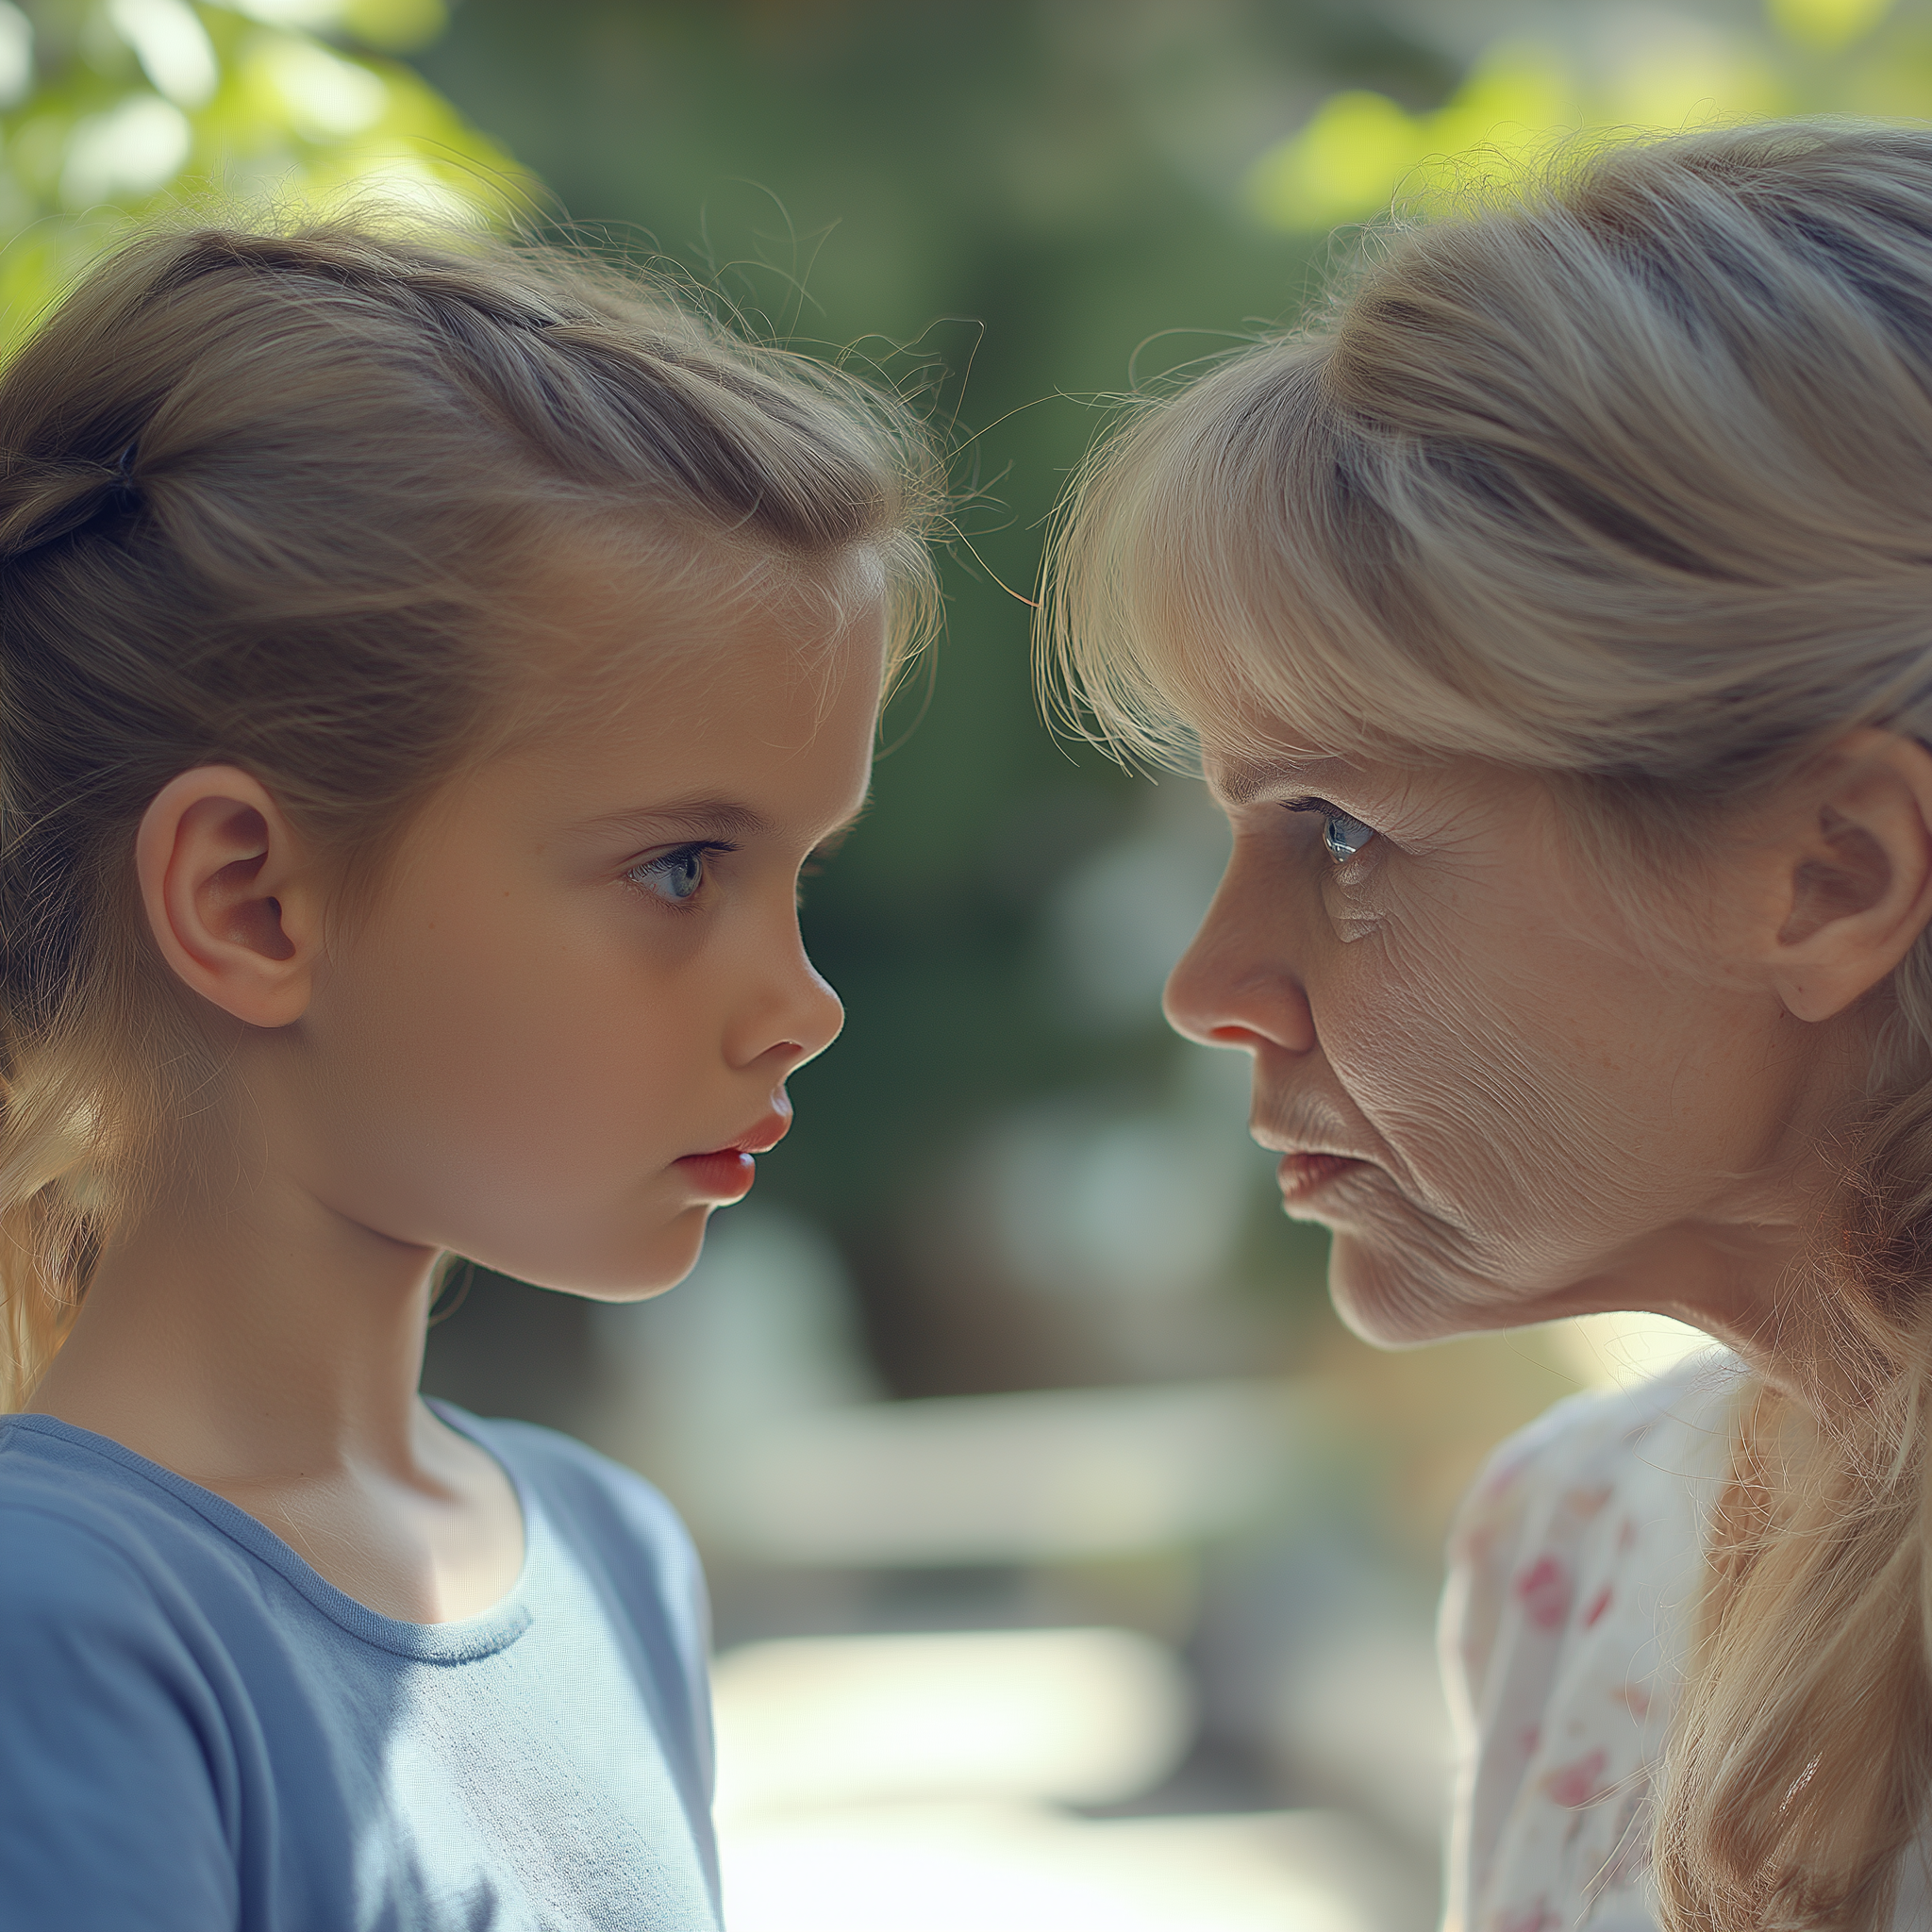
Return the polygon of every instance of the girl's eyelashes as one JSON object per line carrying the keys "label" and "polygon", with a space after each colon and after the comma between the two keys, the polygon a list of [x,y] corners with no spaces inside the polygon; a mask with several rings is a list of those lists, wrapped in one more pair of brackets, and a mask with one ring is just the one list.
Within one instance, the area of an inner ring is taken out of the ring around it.
{"label": "girl's eyelashes", "polygon": [[[709,857],[736,852],[740,846],[728,841],[707,840],[691,841],[655,853],[627,868],[623,875],[627,883],[679,912],[690,908],[704,891],[710,875]],[[822,862],[837,851],[846,836],[842,827],[815,847],[800,869],[800,879],[816,876],[822,869]]]}
{"label": "girl's eyelashes", "polygon": [[708,877],[707,856],[730,852],[738,848],[724,841],[704,841],[674,847],[647,858],[627,870],[624,877],[641,890],[675,908],[683,908],[698,895]]}
{"label": "girl's eyelashes", "polygon": [[852,828],[848,824],[833,832],[813,848],[801,867],[794,887],[794,904],[802,909],[805,900],[805,881],[822,876],[825,864],[842,846]]}
{"label": "girl's eyelashes", "polygon": [[1324,818],[1323,842],[1330,857],[1340,864],[1355,857],[1377,835],[1372,827],[1323,799],[1306,798],[1286,803],[1286,809],[1294,812],[1318,813]]}

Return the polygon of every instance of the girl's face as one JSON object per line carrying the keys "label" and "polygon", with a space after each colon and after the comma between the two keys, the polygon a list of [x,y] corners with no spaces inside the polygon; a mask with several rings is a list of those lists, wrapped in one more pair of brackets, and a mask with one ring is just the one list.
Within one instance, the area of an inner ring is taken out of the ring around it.
{"label": "girl's face", "polygon": [[1533,778],[1474,766],[1419,772],[1320,761],[1248,767],[1209,762],[1209,779],[1235,829],[1231,862],[1203,928],[1168,985],[1168,1016],[1189,1036],[1253,1055],[1253,1135],[1277,1152],[1286,1210],[1334,1230],[1330,1285],[1345,1320],[1369,1340],[1400,1344],[1604,1308],[1658,1307],[1705,1319],[1724,1301],[1726,1274],[1760,1246],[1792,1239],[1790,1174],[1814,1135],[1831,1082],[1821,1028],[1796,1024],[1762,980],[1726,969],[1718,925],[1700,916],[1693,886],[1666,905],[1662,888],[1615,895],[1579,860],[1550,792]]}
{"label": "girl's face", "polygon": [[880,687],[885,617],[876,593],[854,600],[851,620],[830,632],[791,610],[724,616],[700,609],[681,625],[617,587],[582,598],[585,634],[647,627],[654,670],[596,723],[457,779],[410,830],[376,905],[327,956],[308,1012],[287,1033],[299,1062],[282,1091],[300,1187],[383,1241],[453,1251],[537,1284],[614,1298],[658,1291],[679,1280],[696,1258],[709,1211],[747,1191],[753,1163],[790,1125],[786,1077],[835,1039],[843,1009],[804,954],[794,903],[801,865],[863,805]]}

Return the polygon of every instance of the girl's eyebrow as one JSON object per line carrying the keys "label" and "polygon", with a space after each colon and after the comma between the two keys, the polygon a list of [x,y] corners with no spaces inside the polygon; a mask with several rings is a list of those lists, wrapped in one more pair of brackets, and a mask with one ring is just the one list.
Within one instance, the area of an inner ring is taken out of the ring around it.
{"label": "girl's eyebrow", "polygon": [[866,802],[822,836],[816,842],[813,851],[815,857],[822,859],[831,858],[845,841],[870,808],[870,798]]}
{"label": "girl's eyebrow", "polygon": [[624,809],[590,820],[582,828],[587,831],[658,832],[668,828],[695,833],[721,833],[733,838],[751,838],[771,830],[767,821],[750,807],[722,799],[688,799]]}
{"label": "girl's eyebrow", "polygon": [[[668,831],[694,834],[720,834],[732,839],[750,839],[772,831],[770,824],[760,813],[742,804],[722,799],[691,799],[625,809],[592,819],[578,829],[594,834],[619,833],[642,841]],[[837,847],[870,808],[870,794],[854,811],[827,830],[816,843],[822,853]]]}

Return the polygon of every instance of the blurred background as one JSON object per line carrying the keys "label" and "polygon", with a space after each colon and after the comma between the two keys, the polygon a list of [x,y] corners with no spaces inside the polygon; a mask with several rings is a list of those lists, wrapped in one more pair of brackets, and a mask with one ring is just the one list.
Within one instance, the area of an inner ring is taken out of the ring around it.
{"label": "blurred background", "polygon": [[947,634],[888,716],[873,811],[807,894],[808,940],[850,1008],[843,1040],[793,1083],[799,1123],[686,1285],[653,1304],[602,1308],[481,1274],[431,1334],[427,1387],[482,1410],[560,1425],[646,1472],[683,1507],[708,1557],[717,1607],[723,1841],[735,1932],[1418,1931],[1434,1922],[1446,1740],[1429,1634],[1447,1514],[1487,1448],[1556,1398],[1637,1374],[1685,1345],[1664,1324],[1596,1322],[1388,1357],[1349,1339],[1325,1306],[1323,1239],[1280,1218],[1268,1158],[1245,1141],[1245,1062],[1181,1044],[1159,1024],[1158,988],[1213,889],[1224,839],[1191,783],[1137,777],[1043,729],[1028,684],[1027,621],[1044,518],[1113,397],[1293,318],[1357,224],[1568,130],[1805,111],[1932,115],[1932,0],[1701,0],[1650,8],[1546,0],[0,0],[0,335],[11,340],[126,217],[215,194],[320,201],[358,184],[490,220],[556,225],[711,290],[756,331],[856,365],[914,395],[951,446],[962,507],[945,567]]}

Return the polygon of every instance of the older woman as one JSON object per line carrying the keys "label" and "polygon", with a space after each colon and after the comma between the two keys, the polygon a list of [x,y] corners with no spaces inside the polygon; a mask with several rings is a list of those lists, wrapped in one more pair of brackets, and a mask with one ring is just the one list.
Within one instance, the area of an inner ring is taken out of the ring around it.
{"label": "older woman", "polygon": [[1229,872],[1167,999],[1183,1032],[1252,1056],[1255,1137],[1278,1152],[1287,1210],[1333,1229],[1332,1292],[1354,1329],[1392,1346],[1596,1310],[1653,1309],[1696,1323],[1733,1350],[1623,1396],[1571,1402],[1503,1451],[1466,1506],[1453,1553],[1446,1648],[1468,1745],[1452,1857],[1450,1923],[1474,1932],[1923,1926],[1932,1742],[1926,1416],[1932,1385],[1932,132],[1827,124],[1774,125],[1573,151],[1508,195],[1379,235],[1324,318],[1137,410],[1088,468],[1061,535],[1048,637],[1089,724],[1129,751],[1197,755],[1235,832]]}

